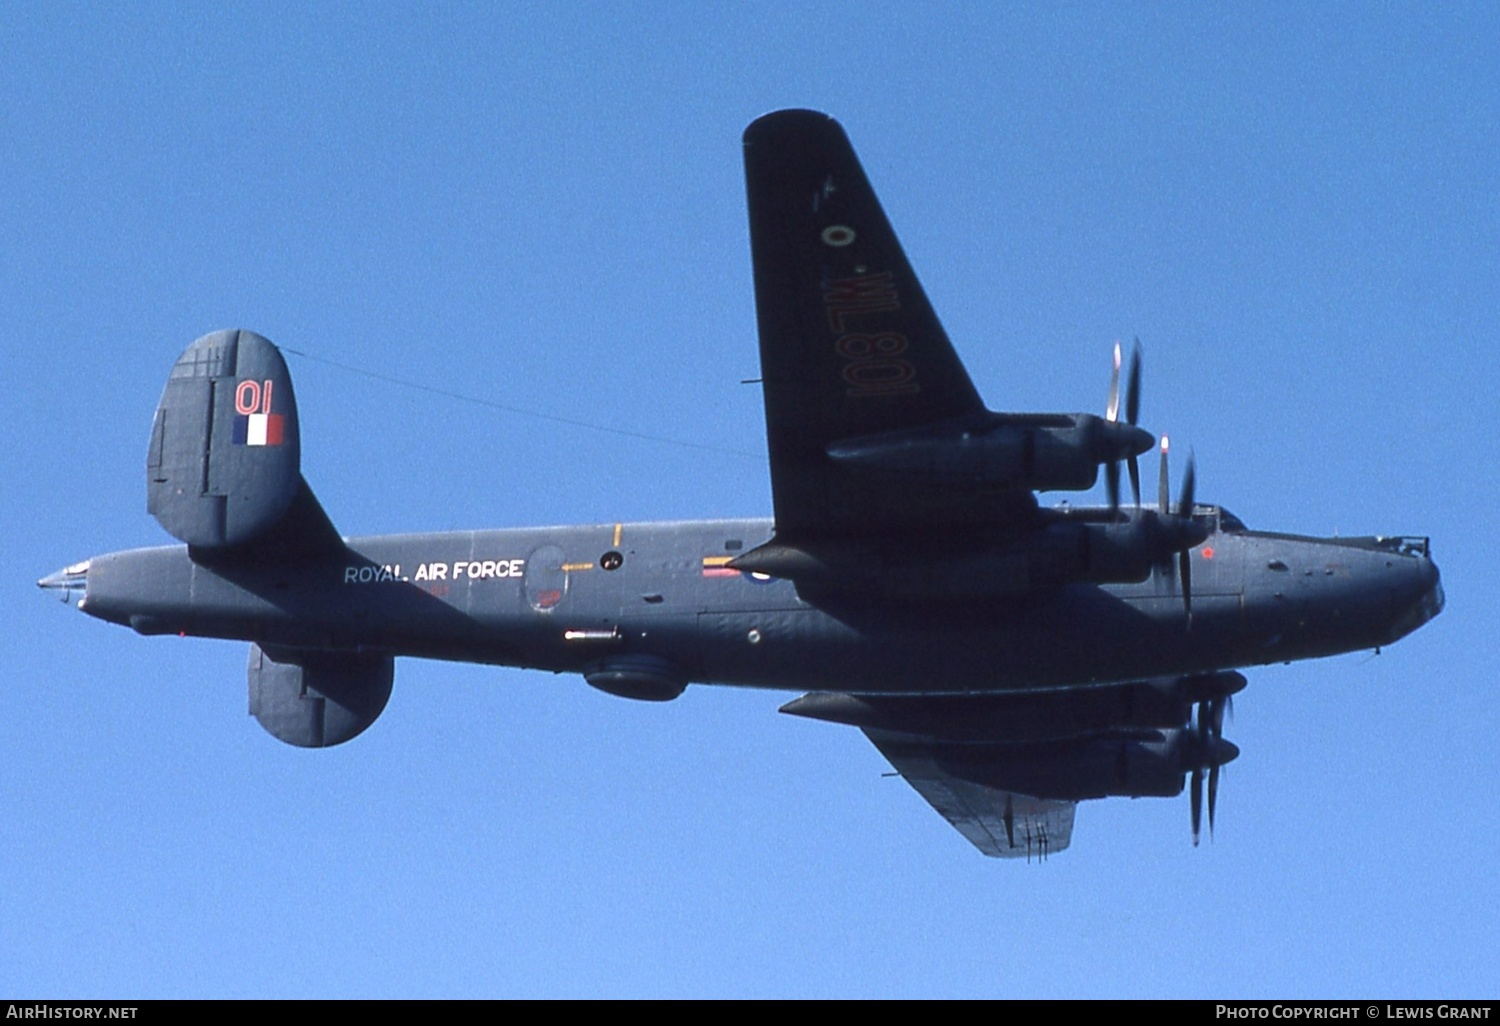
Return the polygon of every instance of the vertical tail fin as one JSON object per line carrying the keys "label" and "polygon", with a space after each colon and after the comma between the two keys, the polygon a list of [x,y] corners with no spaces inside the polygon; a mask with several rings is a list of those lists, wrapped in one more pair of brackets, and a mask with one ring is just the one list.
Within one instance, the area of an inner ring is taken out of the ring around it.
{"label": "vertical tail fin", "polygon": [[266,547],[287,551],[343,545],[300,474],[300,426],[289,372],[279,350],[265,338],[249,331],[228,330],[207,334],[188,347],[174,365],[155,415],[147,461],[148,509],[167,531],[190,546],[210,552],[255,551],[271,556]]}

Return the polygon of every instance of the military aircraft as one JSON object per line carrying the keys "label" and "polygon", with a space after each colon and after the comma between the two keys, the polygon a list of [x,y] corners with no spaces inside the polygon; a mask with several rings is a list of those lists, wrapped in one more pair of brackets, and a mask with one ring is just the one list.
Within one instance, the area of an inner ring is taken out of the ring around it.
{"label": "military aircraft", "polygon": [[[789,109],[763,116],[745,130],[744,149],[774,519],[622,524],[343,538],[300,473],[301,434],[292,384],[280,351],[250,330],[219,331],[194,341],[173,366],[152,425],[147,461],[148,511],[182,544],[99,555],[40,580],[91,615],[147,635],[178,634],[249,641],[249,712],[277,739],[309,748],[343,743],[367,729],[387,704],[398,655],[570,672],[612,695],[655,701],[674,699],[692,682],[802,691],[782,712],[859,727],[922,797],[986,855],[1039,858],[1069,846],[1077,801],[1112,796],[1176,796],[1190,785],[1193,841],[1200,835],[1205,778],[1212,828],[1220,768],[1239,752],[1221,733],[1227,699],[1246,684],[1237,668],[1374,648],[1396,641],[1441,611],[1443,596],[1426,537],[1315,538],[1250,530],[1225,508],[1197,503],[1191,462],[1176,503],[1171,502],[1163,437],[1157,502],[1141,505],[1138,461],[1157,441],[1139,426],[1140,351],[1121,382],[1118,347],[1105,415],[993,413],[985,407],[923,292],[840,125],[822,113]],[[1091,489],[1105,468],[1107,506],[1041,505],[1036,492]],[[1128,470],[1134,502],[1121,503],[1121,465]]]}

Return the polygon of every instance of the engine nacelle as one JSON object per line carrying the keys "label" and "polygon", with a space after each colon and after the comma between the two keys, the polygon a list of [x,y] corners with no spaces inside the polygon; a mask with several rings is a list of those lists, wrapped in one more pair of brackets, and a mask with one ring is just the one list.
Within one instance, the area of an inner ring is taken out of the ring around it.
{"label": "engine nacelle", "polygon": [[1021,540],[1001,539],[992,546],[980,538],[921,550],[884,547],[863,541],[823,542],[814,547],[789,546],[773,540],[730,561],[730,568],[798,581],[799,586],[902,600],[967,600],[1013,597],[1074,582],[1101,584],[1136,583],[1147,579],[1158,562],[1205,540],[1210,527],[1191,518],[1161,517],[1149,508],[1106,522],[1061,518]]}
{"label": "engine nacelle", "polygon": [[834,463],[854,470],[894,476],[930,487],[959,484],[999,489],[1013,488],[1036,491],[1085,490],[1096,484],[1099,464],[1139,455],[1155,443],[1147,432],[1128,424],[1108,421],[1089,414],[1049,414],[1041,415],[993,415],[985,423],[953,424],[839,440],[826,448]]}
{"label": "engine nacelle", "polygon": [[1048,526],[1036,539],[1030,539],[1020,548],[1029,561],[1028,575],[1033,587],[1075,582],[1102,584],[1137,583],[1148,579],[1157,564],[1203,542],[1212,531],[1208,524],[1189,517],[1164,516],[1150,509],[1121,514],[1118,521],[1061,520]]}
{"label": "engine nacelle", "polygon": [[993,788],[1059,801],[1077,801],[1109,797],[1171,797],[1183,792],[1186,774],[1199,766],[1223,765],[1239,755],[1237,746],[1220,739],[1201,739],[1191,729],[1183,728],[1008,746],[976,746],[971,754],[959,750],[940,760],[945,770],[961,778]]}
{"label": "engine nacelle", "polygon": [[381,714],[391,694],[394,675],[393,656],[345,652],[296,652],[276,650],[275,657],[252,643],[248,667],[249,711],[272,736],[297,747],[317,748],[340,744],[361,734]]}

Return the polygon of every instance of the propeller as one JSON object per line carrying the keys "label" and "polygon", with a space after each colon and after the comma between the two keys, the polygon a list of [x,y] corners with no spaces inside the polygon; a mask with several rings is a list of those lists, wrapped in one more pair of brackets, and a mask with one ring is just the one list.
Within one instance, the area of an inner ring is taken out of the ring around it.
{"label": "propeller", "polygon": [[[1135,339],[1125,391],[1125,423],[1132,427],[1136,425],[1140,407],[1141,355],[1139,340]],[[1121,345],[1117,341],[1114,347],[1112,371],[1105,420],[1113,425],[1120,422],[1120,375],[1122,364]],[[1106,465],[1106,477],[1111,511],[1119,509],[1120,459],[1112,459]],[[1129,455],[1127,465],[1136,507],[1140,506],[1140,487],[1138,462],[1136,455]]]}
{"label": "propeller", "polygon": [[[1163,434],[1160,443],[1160,464],[1158,488],[1157,516],[1167,551],[1177,551],[1176,572],[1180,580],[1188,626],[1191,630],[1191,550],[1207,536],[1207,530],[1193,519],[1195,504],[1195,457],[1190,453],[1178,502],[1174,509],[1169,503],[1170,488],[1169,477],[1169,437]],[[1164,563],[1163,570],[1169,575],[1174,571],[1169,557]]]}
{"label": "propeller", "polygon": [[[1207,727],[1209,735],[1216,743],[1222,740],[1223,719],[1228,698],[1216,698],[1207,702]],[[1215,760],[1211,764],[1208,780],[1208,822],[1211,839],[1214,831],[1217,795],[1222,762]]]}
{"label": "propeller", "polygon": [[1194,847],[1200,843],[1203,805],[1204,776],[1207,771],[1208,811],[1208,826],[1212,838],[1216,816],[1217,796],[1222,766],[1238,756],[1238,748],[1222,738],[1223,717],[1228,703],[1227,697],[1216,697],[1199,703],[1189,731],[1192,741],[1189,748],[1191,761],[1191,818]]}

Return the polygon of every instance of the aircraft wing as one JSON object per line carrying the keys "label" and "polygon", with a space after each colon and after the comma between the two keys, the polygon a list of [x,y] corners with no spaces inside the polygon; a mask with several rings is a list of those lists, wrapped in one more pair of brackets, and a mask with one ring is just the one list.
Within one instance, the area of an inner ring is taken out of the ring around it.
{"label": "aircraft wing", "polygon": [[[932,496],[836,465],[827,457],[829,444],[852,438],[981,420],[989,415],[930,304],[840,124],[822,113],[787,109],[753,121],[744,135],[749,214],[763,386],[777,532],[779,539],[882,534],[913,528],[941,531],[974,511],[973,495]],[[1023,518],[1036,508],[1031,492],[1014,490],[1007,498]],[[992,507],[983,514],[992,527],[998,516]]]}
{"label": "aircraft wing", "polygon": [[1221,737],[1221,726],[1228,698],[1246,686],[1245,677],[1234,670],[1051,690],[921,694],[811,692],[781,706],[781,713],[858,727],[923,798],[987,856],[1040,858],[1065,849],[1071,841],[1075,805],[1080,801],[1115,796],[1173,796],[1182,793],[1191,777],[1195,838],[1202,811],[1203,784],[1207,782],[1210,827],[1218,775],[1214,770],[1237,757],[1238,748]]}
{"label": "aircraft wing", "polygon": [[914,789],[982,853],[990,857],[1040,859],[1067,848],[1071,841],[1076,802],[1034,798],[958,777],[943,768],[944,754],[956,747],[951,743],[932,740],[915,740],[907,736],[869,728],[862,730]]}

